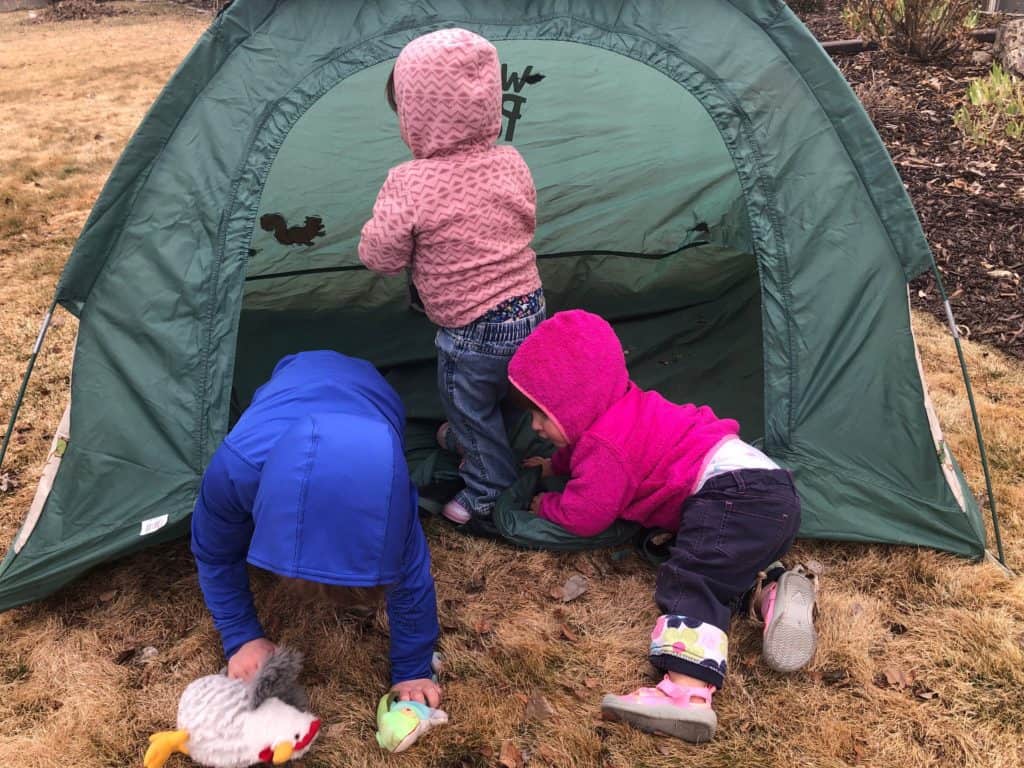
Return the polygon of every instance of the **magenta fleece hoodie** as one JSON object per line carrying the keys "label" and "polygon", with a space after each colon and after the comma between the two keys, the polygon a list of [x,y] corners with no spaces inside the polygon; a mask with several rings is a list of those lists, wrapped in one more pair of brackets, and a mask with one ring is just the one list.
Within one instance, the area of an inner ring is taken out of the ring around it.
{"label": "magenta fleece hoodie", "polygon": [[657,393],[642,390],[629,379],[621,343],[606,320],[582,310],[560,312],[540,325],[515,353],[509,365],[509,380],[558,424],[568,439],[568,446],[557,451],[551,460],[556,474],[571,476],[564,492],[543,494],[538,515],[580,536],[595,536],[618,519],[632,520],[646,527],[679,530],[682,503],[693,493],[709,456],[720,443],[739,434],[736,420],[717,418],[710,407],[674,404]]}
{"label": "magenta fleece hoodie", "polygon": [[378,195],[371,219],[364,225],[358,249],[360,259],[370,270],[395,275],[409,267],[429,318],[440,327],[463,327],[507,299],[533,292],[541,286],[535,254],[530,245],[535,229],[536,190],[528,167],[515,147],[495,144],[501,128],[502,85],[497,51],[489,41],[465,29],[444,29],[416,38],[402,50],[394,67],[394,85],[401,136],[416,158],[392,169]]}

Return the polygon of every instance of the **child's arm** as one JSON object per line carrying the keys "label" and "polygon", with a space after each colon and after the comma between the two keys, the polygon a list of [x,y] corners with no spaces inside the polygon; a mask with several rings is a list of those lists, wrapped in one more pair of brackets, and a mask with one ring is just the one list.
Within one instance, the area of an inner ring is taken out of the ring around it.
{"label": "child's arm", "polygon": [[377,197],[371,218],[363,227],[358,248],[359,259],[371,270],[390,275],[397,274],[410,266],[414,247],[414,209],[405,193],[400,176],[394,168],[389,174]]}
{"label": "child's arm", "polygon": [[560,525],[572,533],[585,537],[597,535],[613,524],[632,497],[636,486],[623,458],[615,448],[596,438],[584,437],[576,446],[572,454],[572,478],[561,493],[546,493],[541,495],[537,511],[538,516]]}
{"label": "child's arm", "polygon": [[396,684],[409,680],[428,679],[432,676],[431,662],[439,630],[434,582],[430,570],[430,554],[420,522],[416,519],[411,527],[406,545],[402,581],[388,592],[387,606],[390,628],[391,683]]}
{"label": "child's arm", "polygon": [[215,454],[204,476],[192,519],[192,549],[198,569],[199,581],[207,607],[221,636],[226,657],[230,659],[246,642],[264,637],[263,629],[257,617],[250,588],[245,558],[253,531],[252,515],[240,504],[230,473],[231,462],[238,461],[223,445]]}
{"label": "child's arm", "polygon": [[522,467],[541,467],[543,478],[554,476],[568,476],[571,471],[572,448],[568,446],[557,450],[550,458],[539,456],[531,456],[522,461]]}

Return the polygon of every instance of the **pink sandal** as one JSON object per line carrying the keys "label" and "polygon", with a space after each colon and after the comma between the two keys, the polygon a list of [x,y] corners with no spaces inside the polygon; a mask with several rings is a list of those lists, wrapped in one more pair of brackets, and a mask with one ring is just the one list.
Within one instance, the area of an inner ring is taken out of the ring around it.
{"label": "pink sandal", "polygon": [[693,743],[708,742],[713,737],[717,726],[717,717],[712,707],[712,696],[716,689],[712,686],[681,686],[673,683],[667,674],[655,688],[642,687],[627,695],[607,695],[603,698],[601,706],[604,719],[625,722],[643,731],[668,735]]}

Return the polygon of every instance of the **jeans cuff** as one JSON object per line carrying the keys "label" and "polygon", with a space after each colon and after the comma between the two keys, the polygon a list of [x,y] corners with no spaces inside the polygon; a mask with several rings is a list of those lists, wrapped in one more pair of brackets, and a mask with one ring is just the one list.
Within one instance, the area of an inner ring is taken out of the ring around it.
{"label": "jeans cuff", "polygon": [[494,508],[494,503],[478,504],[474,504],[468,490],[462,490],[456,495],[455,500],[460,504],[475,518],[484,518],[488,519],[492,516]]}
{"label": "jeans cuff", "polygon": [[688,668],[701,668],[706,674],[714,676],[715,680],[707,680],[704,676],[680,669],[675,670],[718,685],[723,681],[727,669],[728,639],[726,633],[719,627],[691,617],[676,614],[660,616],[652,630],[649,654],[656,667],[663,658],[667,662],[674,660],[685,662]]}
{"label": "jeans cuff", "polygon": [[720,672],[673,656],[659,655],[649,657],[650,663],[656,668],[664,672],[674,672],[695,678],[720,690],[724,683],[724,677]]}

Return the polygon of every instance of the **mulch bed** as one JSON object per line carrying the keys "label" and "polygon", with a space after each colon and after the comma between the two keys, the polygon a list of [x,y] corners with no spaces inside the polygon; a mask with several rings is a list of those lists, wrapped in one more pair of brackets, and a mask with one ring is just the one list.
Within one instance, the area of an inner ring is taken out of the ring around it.
{"label": "mulch bed", "polygon": [[[953,124],[953,115],[964,102],[969,79],[986,75],[990,65],[973,63],[972,52],[989,47],[974,43],[950,60],[927,65],[883,50],[834,57],[835,62],[862,99],[905,182],[929,240],[961,332],[973,340],[983,341],[1024,360],[1024,143],[977,146],[965,139]],[[824,12],[804,15],[805,22],[821,41],[856,37],[841,21],[841,2],[829,2]],[[945,321],[945,314],[934,278],[929,274],[915,280],[911,287],[912,304]]]}

